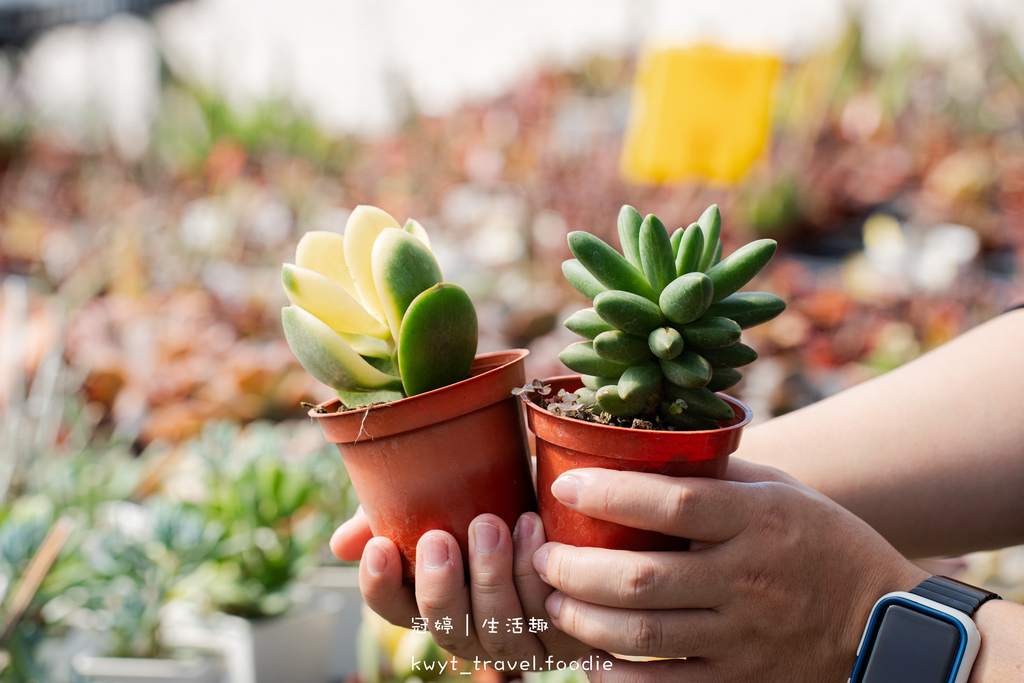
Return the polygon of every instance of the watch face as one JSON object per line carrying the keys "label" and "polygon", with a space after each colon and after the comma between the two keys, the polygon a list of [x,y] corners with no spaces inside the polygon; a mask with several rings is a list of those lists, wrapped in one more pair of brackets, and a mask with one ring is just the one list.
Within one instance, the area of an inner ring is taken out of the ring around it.
{"label": "watch face", "polygon": [[922,683],[946,683],[952,679],[954,668],[961,651],[962,636],[959,627],[930,613],[926,614],[906,606],[889,605],[880,621],[863,678],[863,683],[904,683],[911,681]]}

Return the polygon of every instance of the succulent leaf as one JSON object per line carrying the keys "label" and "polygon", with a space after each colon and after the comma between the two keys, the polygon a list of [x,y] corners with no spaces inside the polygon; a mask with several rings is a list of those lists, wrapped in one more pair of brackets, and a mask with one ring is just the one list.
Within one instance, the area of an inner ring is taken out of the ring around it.
{"label": "succulent leaf", "polygon": [[640,255],[643,272],[648,282],[658,296],[670,282],[676,278],[674,255],[668,233],[664,225],[654,214],[647,216],[643,221],[640,233]]}
{"label": "succulent leaf", "polygon": [[698,223],[692,223],[683,233],[676,254],[676,267],[677,277],[698,270],[704,247],[704,235]]}
{"label": "succulent leaf", "polygon": [[682,352],[685,347],[685,342],[680,332],[674,328],[670,327],[663,327],[653,330],[648,337],[648,344],[652,353],[659,358],[668,359],[672,359],[678,356]]}
{"label": "succulent leaf", "polygon": [[562,272],[568,283],[585,297],[592,301],[598,294],[608,290],[576,259],[570,259],[562,262]]}
{"label": "succulent leaf", "polygon": [[704,357],[687,349],[673,360],[659,359],[659,364],[668,382],[684,388],[699,388],[705,386],[710,379],[712,372],[712,367]]}
{"label": "succulent leaf", "polygon": [[599,334],[594,340],[594,350],[604,359],[620,364],[629,365],[651,358],[652,354],[645,338],[624,333],[618,330],[613,330]]}
{"label": "succulent leaf", "polygon": [[706,386],[710,390],[714,392],[724,391],[732,387],[742,380],[742,374],[739,370],[732,368],[714,368],[712,374],[712,378]]}
{"label": "succulent leaf", "polygon": [[580,376],[584,386],[594,391],[611,384],[617,384],[620,378],[616,377],[604,377],[584,374]]}
{"label": "succulent leaf", "polygon": [[371,365],[329,327],[317,317],[297,306],[287,306],[282,309],[282,322],[287,342],[300,363],[314,378],[338,391],[347,391],[387,389],[401,389],[401,381],[396,377],[382,372]]}
{"label": "succulent leaf", "polygon": [[338,333],[338,336],[348,344],[361,356],[365,358],[384,359],[390,359],[394,353],[394,345],[392,340],[384,340],[366,335],[346,333]]}
{"label": "succulent leaf", "polygon": [[603,358],[595,351],[593,342],[576,342],[564,349],[557,357],[571,370],[581,374],[605,377],[618,377],[627,369],[627,365],[612,362]]}
{"label": "succulent leaf", "polygon": [[641,296],[620,290],[609,290],[598,295],[594,300],[594,307],[600,317],[617,329],[630,334],[647,336],[653,329],[664,325],[665,319],[658,305]]}
{"label": "succulent leaf", "polygon": [[432,246],[427,232],[419,222],[413,219],[408,219],[406,223],[403,227],[404,231],[413,235],[419,239],[428,249],[432,251]]}
{"label": "succulent leaf", "polygon": [[699,416],[719,420],[728,420],[736,417],[733,409],[723,400],[710,390],[705,387],[691,389],[670,385],[665,389],[668,396],[673,399],[682,399],[687,405],[686,412]]}
{"label": "succulent leaf", "polygon": [[[682,237],[685,231],[680,227],[673,232],[670,237],[670,243],[674,259],[678,256],[678,252]],[[677,275],[673,275],[674,278]]]}
{"label": "succulent leaf", "polygon": [[618,235],[624,257],[636,268],[641,268],[640,249],[639,240],[643,219],[639,212],[631,206],[625,204],[618,213],[617,227]]}
{"label": "succulent leaf", "polygon": [[347,221],[344,236],[344,252],[346,263],[359,296],[367,312],[382,322],[386,322],[386,317],[377,292],[372,273],[371,255],[374,242],[384,229],[401,227],[393,217],[377,207],[362,205],[355,208]]}
{"label": "succulent leaf", "polygon": [[714,286],[714,295],[713,302],[719,301],[732,294],[748,283],[772,258],[777,248],[777,243],[771,239],[760,239],[741,247],[717,264],[706,271]]}
{"label": "succulent leaf", "polygon": [[741,327],[732,320],[724,317],[709,317],[705,316],[694,322],[681,326],[680,331],[685,341],[688,345],[705,349],[719,348],[729,346],[739,341],[741,334]]}
{"label": "succulent leaf", "polygon": [[705,272],[713,263],[715,256],[715,251],[720,249],[721,216],[718,206],[715,204],[708,207],[698,219],[697,223],[702,230],[704,246],[698,269]]}
{"label": "succulent leaf", "polygon": [[575,231],[568,234],[568,243],[574,256],[602,285],[611,290],[623,290],[643,297],[653,302],[657,302],[657,295],[640,270],[631,263],[612,247],[593,235],[582,231]]}
{"label": "succulent leaf", "polygon": [[573,332],[588,339],[593,339],[603,332],[610,331],[614,329],[610,324],[603,320],[594,308],[590,307],[575,312],[563,323],[566,328]]}
{"label": "succulent leaf", "polygon": [[715,349],[699,349],[700,355],[708,361],[713,368],[736,368],[744,366],[757,360],[758,354],[754,349],[742,343],[738,342],[729,346]]}
{"label": "succulent leaf", "polygon": [[627,401],[622,398],[616,385],[607,385],[596,391],[596,397],[597,405],[605,412],[617,417],[630,417],[639,413],[644,407],[644,401]]}
{"label": "succulent leaf", "polygon": [[663,374],[657,362],[651,361],[645,361],[631,366],[622,375],[617,384],[619,396],[626,402],[646,402],[660,390],[664,379]]}
{"label": "succulent leaf", "polygon": [[388,328],[374,317],[368,314],[365,309],[336,282],[315,271],[290,264],[285,264],[282,269],[282,282],[286,294],[290,302],[317,317],[336,332],[362,334],[384,339],[390,335]]}
{"label": "succulent leaf", "polygon": [[422,241],[410,233],[395,228],[386,228],[378,235],[371,252],[371,268],[377,293],[393,338],[399,340],[403,317],[410,304],[420,293],[442,281],[442,274],[434,256]]}
{"label": "succulent leaf", "polygon": [[358,295],[347,266],[344,256],[344,239],[341,234],[325,231],[309,231],[304,234],[297,244],[296,250],[295,265],[320,273],[340,286],[352,297],[358,301]]}
{"label": "succulent leaf", "polygon": [[738,324],[743,330],[772,320],[785,310],[786,304],[781,298],[773,294],[764,292],[736,292],[711,305],[706,312],[706,316],[717,316],[729,318]]}
{"label": "succulent leaf", "polygon": [[478,339],[478,324],[475,309],[471,300],[464,290],[453,284],[439,283],[420,293],[408,306],[402,324],[398,347],[398,360],[402,381],[407,395],[411,396],[429,391],[466,379],[475,356]]}
{"label": "succulent leaf", "polygon": [[668,320],[678,324],[687,324],[697,319],[706,311],[712,300],[714,291],[712,282],[706,274],[699,272],[691,272],[678,277],[662,292],[659,301],[661,311]]}

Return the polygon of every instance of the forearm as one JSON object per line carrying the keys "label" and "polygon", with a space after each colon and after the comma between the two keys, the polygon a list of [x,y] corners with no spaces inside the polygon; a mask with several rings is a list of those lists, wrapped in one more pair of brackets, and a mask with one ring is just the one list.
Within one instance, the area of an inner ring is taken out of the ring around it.
{"label": "forearm", "polygon": [[752,429],[745,434],[738,456],[782,469],[825,494],[864,519],[909,557],[951,554],[1024,542],[1024,422],[1024,309],[1003,315],[902,367],[815,404]]}

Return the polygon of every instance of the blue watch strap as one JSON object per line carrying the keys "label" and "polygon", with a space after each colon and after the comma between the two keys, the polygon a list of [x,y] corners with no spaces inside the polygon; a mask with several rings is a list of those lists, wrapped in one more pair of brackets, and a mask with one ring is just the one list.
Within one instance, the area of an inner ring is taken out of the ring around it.
{"label": "blue watch strap", "polygon": [[991,599],[1001,599],[999,595],[945,576],[931,576],[908,592],[926,598],[963,612],[970,616],[984,603]]}

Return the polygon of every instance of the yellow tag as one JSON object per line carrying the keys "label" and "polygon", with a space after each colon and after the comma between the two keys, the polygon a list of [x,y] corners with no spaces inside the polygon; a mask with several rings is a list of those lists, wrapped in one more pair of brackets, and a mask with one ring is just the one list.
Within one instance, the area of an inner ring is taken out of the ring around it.
{"label": "yellow tag", "polygon": [[694,176],[730,183],[739,179],[762,153],[769,137],[772,90],[780,61],[774,56],[730,51],[712,46],[697,46],[689,48],[653,51],[642,57],[636,76],[630,122],[623,147],[621,163],[623,176],[627,181],[663,183],[692,180]]}

